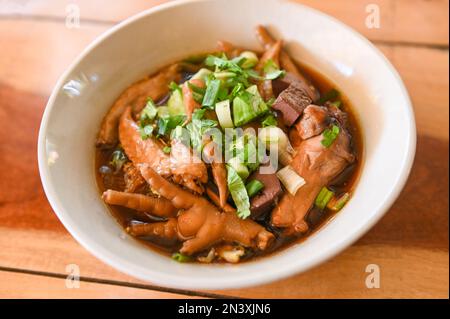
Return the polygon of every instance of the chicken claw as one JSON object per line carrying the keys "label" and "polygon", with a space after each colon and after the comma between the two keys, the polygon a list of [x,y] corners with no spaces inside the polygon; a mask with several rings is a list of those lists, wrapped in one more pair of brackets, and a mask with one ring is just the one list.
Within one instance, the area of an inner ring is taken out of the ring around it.
{"label": "chicken claw", "polygon": [[[149,165],[143,164],[139,166],[142,175],[151,188],[170,201],[178,209],[184,210],[177,216],[177,235],[179,240],[185,240],[180,251],[183,254],[191,255],[206,249],[211,246],[219,242],[236,242],[248,247],[264,250],[268,248],[274,239],[274,235],[252,220],[244,220],[239,218],[235,213],[229,212],[221,212],[204,197],[200,197],[182,189],[166,180],[155,172]],[[165,232],[160,232],[164,237]],[[152,234],[155,234],[152,227]]]}

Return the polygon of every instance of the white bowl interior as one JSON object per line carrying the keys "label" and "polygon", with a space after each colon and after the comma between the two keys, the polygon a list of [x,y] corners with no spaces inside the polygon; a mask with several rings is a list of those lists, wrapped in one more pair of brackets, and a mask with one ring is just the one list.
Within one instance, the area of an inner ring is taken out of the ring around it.
{"label": "white bowl interior", "polygon": [[[190,1],[182,3],[173,3],[145,12],[113,29],[92,44],[62,77],[55,88],[44,115],[39,140],[39,164],[45,191],[55,211],[65,226],[78,241],[99,258],[126,273],[157,284],[181,288],[219,289],[259,284],[305,270],[337,253],[359,237],[382,216],[389,207],[403,186],[411,166],[415,144],[415,126],[408,96],[399,77],[387,61],[368,41],[330,17],[290,1],[264,1],[263,6],[259,0],[229,0],[225,1]],[[363,131],[365,159],[358,185],[351,201],[331,222],[305,241],[270,257],[239,265],[214,265],[180,264],[145,247],[128,236],[111,216],[100,198],[95,179],[94,164],[94,142],[102,118],[118,95],[131,83],[169,63],[192,54],[213,49],[218,39],[228,40],[243,47],[259,48],[252,30],[258,24],[268,25],[273,33],[284,38],[292,56],[328,77],[351,100]]]}

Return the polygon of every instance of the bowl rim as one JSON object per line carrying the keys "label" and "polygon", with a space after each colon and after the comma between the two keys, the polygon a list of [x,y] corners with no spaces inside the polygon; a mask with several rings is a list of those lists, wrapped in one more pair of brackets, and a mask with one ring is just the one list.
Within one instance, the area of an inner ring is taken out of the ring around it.
{"label": "bowl rim", "polygon": [[[55,106],[55,100],[66,79],[84,58],[101,43],[117,31],[136,21],[173,7],[186,6],[192,3],[205,2],[218,2],[222,0],[181,0],[160,4],[131,16],[108,29],[98,36],[89,44],[83,50],[71,63],[61,75],[53,88],[43,114],[39,131],[37,152],[39,172],[44,191],[53,210],[70,235],[88,251],[103,262],[126,274],[139,279],[168,287],[192,289],[221,289],[254,286],[285,278],[300,271],[299,266],[294,263],[289,266],[261,275],[249,273],[245,280],[238,282],[205,283],[194,285],[188,281],[179,281],[175,284],[168,281],[176,277],[168,275],[164,277],[158,272],[151,279],[138,273],[134,273],[131,269],[114,255],[110,254],[94,241],[83,237],[82,232],[75,231],[75,226],[71,224],[70,218],[62,213],[63,209],[52,186],[51,180],[45,156],[45,143],[50,114]],[[342,240],[338,242],[327,252],[303,264],[301,272],[305,272],[315,266],[337,255],[356,241],[378,222],[394,203],[406,183],[412,168],[415,155],[417,136],[414,112],[408,92],[400,76],[391,63],[377,47],[364,36],[339,20],[318,10],[296,2],[303,10],[319,15],[337,24],[367,45],[384,63],[387,68],[394,76],[399,86],[399,92],[403,95],[409,128],[407,144],[404,161],[401,165],[402,169],[390,193],[384,201],[360,228],[354,230]]]}

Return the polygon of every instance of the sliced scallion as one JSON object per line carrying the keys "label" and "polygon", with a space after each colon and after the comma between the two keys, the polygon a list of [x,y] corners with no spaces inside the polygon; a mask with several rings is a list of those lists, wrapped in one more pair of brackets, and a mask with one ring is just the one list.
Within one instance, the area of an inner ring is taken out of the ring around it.
{"label": "sliced scallion", "polygon": [[231,115],[230,100],[227,100],[216,103],[215,110],[219,123],[222,128],[233,128],[233,123]]}
{"label": "sliced scallion", "polygon": [[287,190],[288,190],[290,194],[294,196],[300,187],[301,187],[306,184],[306,182],[301,176],[297,174],[293,168],[289,165],[288,165],[283,168],[279,170],[276,174],[279,179]]}
{"label": "sliced scallion", "polygon": [[208,107],[212,107],[215,103],[218,95],[221,83],[220,80],[216,79],[209,82],[203,99],[202,106]]}
{"label": "sliced scallion", "polygon": [[326,187],[323,187],[317,196],[315,200],[315,206],[322,210],[325,208],[330,201],[334,195],[334,193]]}
{"label": "sliced scallion", "polygon": [[252,180],[246,184],[246,187],[248,195],[250,198],[256,195],[257,194],[264,188],[264,184],[260,181],[256,179],[254,179]]}
{"label": "sliced scallion", "polygon": [[340,198],[333,197],[329,202],[327,205],[327,209],[328,208],[331,210],[336,212],[341,210],[343,208],[350,198],[350,193],[344,193],[344,194],[339,197]]}

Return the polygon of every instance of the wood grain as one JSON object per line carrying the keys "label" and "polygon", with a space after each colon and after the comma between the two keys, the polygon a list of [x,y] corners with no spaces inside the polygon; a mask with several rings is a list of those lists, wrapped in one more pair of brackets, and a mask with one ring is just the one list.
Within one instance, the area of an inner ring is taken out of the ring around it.
{"label": "wood grain", "polygon": [[[85,46],[98,35],[108,28],[105,26],[93,25],[86,26],[81,29],[69,29],[59,22],[49,21],[38,22],[25,20],[0,20],[0,45],[3,49],[0,61],[0,82],[15,88],[45,96],[50,94],[51,90],[59,76]],[[406,46],[402,45],[391,45],[379,44],[378,48],[387,56],[399,72],[405,83],[411,97],[415,111],[418,130],[423,134],[435,137],[448,139],[449,93],[448,89],[449,63],[449,55],[448,50]],[[26,46],[28,50],[16,50],[17,46]],[[443,128],[436,131],[436,127]],[[428,111],[431,106],[433,111]]]}
{"label": "wood grain", "polygon": [[118,298],[127,299],[146,299],[151,298],[166,299],[174,299],[185,298],[187,296],[144,289],[135,289],[135,288],[81,281],[79,287],[69,288],[66,287],[66,279],[13,272],[0,271],[0,299],[8,298],[47,299],[114,299]]}
{"label": "wood grain", "polygon": [[[443,0],[304,0],[283,0],[297,2],[312,7],[337,18],[372,40],[408,43],[417,43],[429,45],[448,45],[448,18],[449,0]],[[79,8],[82,22],[88,23],[95,21],[110,23],[115,23],[160,3],[167,2],[162,0],[117,0],[113,1],[101,0],[94,1],[84,0],[50,0],[48,1],[31,1],[4,8],[0,13],[7,15],[13,14],[23,16],[34,17],[39,19],[54,18],[65,19],[68,4],[76,4]],[[381,19],[379,28],[369,29],[365,23],[367,15],[366,6],[373,3],[379,7]]]}
{"label": "wood grain", "polygon": [[[394,65],[404,80],[413,101],[419,135],[416,159],[407,185],[391,209],[377,225],[356,243],[341,254],[308,272],[266,285],[245,289],[221,291],[190,291],[174,290],[140,281],[117,271],[99,261],[78,244],[63,227],[49,205],[41,186],[37,167],[36,144],[39,125],[48,95],[58,76],[81,50],[94,38],[114,23],[159,1],[110,1],[101,0],[105,10],[101,10],[91,1],[73,1],[80,5],[83,22],[81,29],[68,29],[63,25],[66,1],[52,1],[24,1],[22,7],[0,7],[0,48],[0,140],[0,170],[0,297],[26,297],[101,298],[118,297],[155,298],[205,296],[215,297],[232,296],[237,297],[284,298],[448,298],[449,272],[448,249],[448,130],[449,98],[448,27],[448,1],[433,0],[321,1],[300,1],[335,16],[354,27],[373,40]],[[361,14],[368,2],[379,4],[382,9],[382,30],[368,30],[361,23]],[[66,264],[75,263],[81,267],[82,289],[74,291],[66,289],[64,283]],[[365,266],[373,263],[379,265],[381,270],[381,289],[367,289],[365,285]]]}

